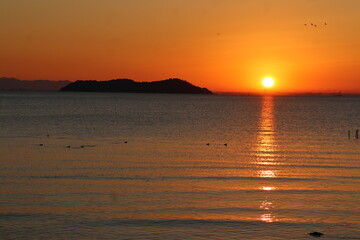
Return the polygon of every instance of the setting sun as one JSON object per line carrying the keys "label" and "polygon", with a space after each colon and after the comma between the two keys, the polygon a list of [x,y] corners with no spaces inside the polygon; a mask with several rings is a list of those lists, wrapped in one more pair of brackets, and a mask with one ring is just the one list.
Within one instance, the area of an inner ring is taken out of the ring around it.
{"label": "setting sun", "polygon": [[273,86],[274,84],[274,80],[272,78],[268,77],[264,79],[262,83],[264,87],[269,88]]}

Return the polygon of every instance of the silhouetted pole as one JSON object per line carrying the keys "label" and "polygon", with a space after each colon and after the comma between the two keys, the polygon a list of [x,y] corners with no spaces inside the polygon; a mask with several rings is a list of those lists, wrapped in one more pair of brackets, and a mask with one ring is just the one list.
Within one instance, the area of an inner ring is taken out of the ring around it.
{"label": "silhouetted pole", "polygon": [[350,130],[348,130],[348,136],[349,140],[351,136],[350,134]]}
{"label": "silhouetted pole", "polygon": [[355,137],[357,139],[359,139],[359,130],[356,130]]}

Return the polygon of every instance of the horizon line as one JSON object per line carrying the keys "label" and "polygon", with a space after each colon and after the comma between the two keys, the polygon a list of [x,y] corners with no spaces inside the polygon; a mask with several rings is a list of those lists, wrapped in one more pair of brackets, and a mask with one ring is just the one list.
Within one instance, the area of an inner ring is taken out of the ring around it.
{"label": "horizon line", "polygon": [[[251,96],[261,96],[265,95],[280,96],[360,96],[360,92],[345,91],[341,90],[335,91],[301,91],[285,92],[281,92],[277,91],[264,93],[261,91],[225,91],[211,90],[207,87],[199,87],[201,88],[205,88],[211,91],[217,95],[228,95]],[[14,77],[0,77],[0,79],[15,79],[21,81],[44,81],[57,82],[61,82],[68,81],[66,82],[87,81],[108,81],[126,79],[131,80],[136,82],[136,80],[129,78],[114,78],[106,80],[87,79],[67,80],[66,79],[62,80],[38,79],[34,80],[28,79],[25,80]],[[170,77],[162,80],[146,81],[139,81],[142,82],[151,82],[162,81],[172,79],[179,79],[190,83],[189,81],[178,77]],[[4,90],[2,91],[17,91],[17,90]],[[25,90],[17,89],[20,91],[29,91]],[[53,90],[48,90],[51,91]]]}

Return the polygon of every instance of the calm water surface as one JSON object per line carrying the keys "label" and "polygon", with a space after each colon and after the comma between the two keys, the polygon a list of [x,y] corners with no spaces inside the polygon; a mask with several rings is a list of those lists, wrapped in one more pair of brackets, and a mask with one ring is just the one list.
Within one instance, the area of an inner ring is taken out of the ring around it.
{"label": "calm water surface", "polygon": [[[317,231],[325,233],[323,239],[360,239],[360,141],[354,138],[355,130],[360,128],[360,97],[264,97],[134,94],[64,93],[0,92],[0,239],[312,239],[307,233]],[[351,130],[351,140],[347,136],[347,130]]]}

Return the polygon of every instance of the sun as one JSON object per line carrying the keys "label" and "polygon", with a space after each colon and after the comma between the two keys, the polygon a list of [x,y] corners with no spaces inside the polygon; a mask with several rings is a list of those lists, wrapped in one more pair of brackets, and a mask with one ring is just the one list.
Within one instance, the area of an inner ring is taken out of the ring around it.
{"label": "sun", "polygon": [[272,78],[269,77],[265,78],[262,82],[263,86],[266,88],[271,88],[274,84],[274,80]]}

